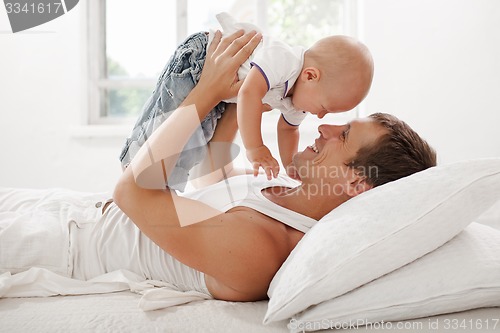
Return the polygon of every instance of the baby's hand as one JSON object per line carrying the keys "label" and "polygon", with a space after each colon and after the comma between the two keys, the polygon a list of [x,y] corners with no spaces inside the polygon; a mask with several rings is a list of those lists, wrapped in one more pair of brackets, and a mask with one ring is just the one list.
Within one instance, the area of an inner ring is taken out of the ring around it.
{"label": "baby's hand", "polygon": [[268,180],[272,180],[272,177],[277,178],[279,171],[279,164],[277,160],[273,158],[272,154],[267,147],[263,145],[257,148],[247,149],[246,153],[249,160],[252,163],[254,176],[257,176],[259,172],[259,168],[262,167],[267,175]]}

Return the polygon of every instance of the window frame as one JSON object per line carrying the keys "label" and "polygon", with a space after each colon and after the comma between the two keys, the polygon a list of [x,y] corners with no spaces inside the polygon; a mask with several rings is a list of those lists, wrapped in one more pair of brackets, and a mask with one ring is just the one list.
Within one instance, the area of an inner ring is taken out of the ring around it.
{"label": "window frame", "polygon": [[[106,0],[88,0],[86,18],[88,41],[88,59],[87,63],[88,67],[88,103],[86,119],[87,125],[125,125],[135,122],[135,117],[114,117],[104,116],[101,114],[105,107],[106,100],[104,97],[106,89],[129,88],[143,88],[150,89],[156,85],[156,78],[146,79],[106,79]],[[358,15],[359,0],[343,0],[345,9],[343,25],[344,33],[359,38],[358,33],[358,25],[360,21],[357,17]],[[188,26],[188,7],[187,0],[176,0],[175,6],[176,10],[176,36],[177,44],[181,43],[187,36]],[[257,24],[265,29],[267,25],[266,16],[267,0],[257,0]],[[360,114],[358,106],[355,110],[355,117]],[[347,120],[351,119],[350,115]]]}

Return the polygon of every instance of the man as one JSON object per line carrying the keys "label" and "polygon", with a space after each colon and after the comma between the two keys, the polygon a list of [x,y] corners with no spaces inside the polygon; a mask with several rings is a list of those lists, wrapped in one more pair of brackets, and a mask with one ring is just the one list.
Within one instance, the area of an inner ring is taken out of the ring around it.
{"label": "man", "polygon": [[[178,196],[164,186],[174,167],[178,155],[191,135],[208,112],[223,99],[235,96],[240,84],[233,81],[238,68],[259,41],[259,35],[237,33],[221,40],[221,34],[217,33],[209,49],[200,81],[175,113],[161,125],[145,143],[120,178],[114,192],[113,198],[116,204],[137,226],[141,231],[161,248],[182,263],[204,273],[206,286],[213,298],[235,301],[252,301],[264,299],[270,282],[277,271],[304,234],[304,228],[298,228],[293,220],[299,218],[306,223],[317,220],[347,200],[371,188],[435,165],[435,153],[414,131],[394,117],[378,114],[365,119],[359,119],[343,126],[321,125],[318,130],[320,135],[310,147],[295,155],[293,161],[302,182],[298,187],[291,187],[287,184],[260,188],[254,196],[259,209],[238,205],[224,211],[214,208],[201,201]],[[279,213],[267,213],[271,207]]]}

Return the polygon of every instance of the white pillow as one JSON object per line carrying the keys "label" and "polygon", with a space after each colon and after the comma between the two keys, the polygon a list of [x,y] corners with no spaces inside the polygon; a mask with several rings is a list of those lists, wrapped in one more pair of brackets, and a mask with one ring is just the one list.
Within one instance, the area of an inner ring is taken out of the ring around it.
{"label": "white pillow", "polygon": [[499,200],[489,209],[478,217],[475,221],[475,222],[487,225],[500,230],[500,200]]}
{"label": "white pillow", "polygon": [[272,280],[268,293],[270,299],[264,323],[287,319],[311,306],[341,295],[392,271],[434,250],[455,236],[484,211],[500,198],[500,158],[467,161],[434,167],[368,191],[348,201],[335,209],[318,222],[301,240]]}
{"label": "white pillow", "polygon": [[298,332],[339,327],[357,326],[361,324],[411,319],[484,307],[500,306],[500,231],[474,222],[453,239],[441,247],[419,259],[389,274],[344,295],[314,306],[294,317],[288,326],[292,332]]}

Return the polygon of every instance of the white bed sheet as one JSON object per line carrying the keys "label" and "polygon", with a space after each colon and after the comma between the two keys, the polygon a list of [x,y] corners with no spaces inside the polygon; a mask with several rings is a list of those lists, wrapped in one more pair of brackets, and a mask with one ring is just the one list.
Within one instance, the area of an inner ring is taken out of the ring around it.
{"label": "white bed sheet", "polygon": [[266,326],[262,324],[267,305],[266,301],[257,302],[241,303],[212,300],[194,302],[187,304],[154,311],[143,311],[137,307],[140,295],[126,291],[111,294],[70,296],[59,296],[44,298],[22,298],[0,299],[0,332],[52,332],[56,331],[73,332],[262,332],[288,332],[285,321]]}
{"label": "white bed sheet", "polygon": [[[0,332],[178,332],[182,333],[213,332],[236,332],[241,333],[252,332],[287,333],[287,320],[266,325],[262,324],[267,305],[266,301],[246,303],[227,302],[214,300],[194,302],[180,306],[154,311],[144,312],[137,307],[140,295],[125,291],[111,294],[72,296],[60,296],[44,298],[22,298],[0,299]],[[362,327],[355,329],[345,329],[340,332],[428,332],[450,332],[446,325],[465,323],[470,329],[456,329],[462,332],[500,332],[500,308],[483,308],[463,312],[388,324],[392,327],[378,328]],[[397,329],[397,325],[404,325],[402,329]],[[478,329],[481,323],[483,329]],[[486,329],[487,322],[490,327]]]}
{"label": "white bed sheet", "polygon": [[[269,325],[262,324],[267,307],[267,301],[240,303],[213,300],[199,301],[154,311],[145,312],[138,307],[141,295],[126,291],[114,293],[93,295],[17,298],[0,298],[0,332],[208,332],[236,332],[240,333],[253,332],[285,333],[289,331],[287,327],[288,320],[273,323]],[[475,309],[467,311],[392,323],[384,326],[343,329],[338,332],[413,332],[417,333],[454,332],[500,332],[500,308]],[[500,229],[500,201],[494,206],[476,221]],[[452,325],[458,325],[454,331]],[[327,330],[331,332],[338,330]]]}

